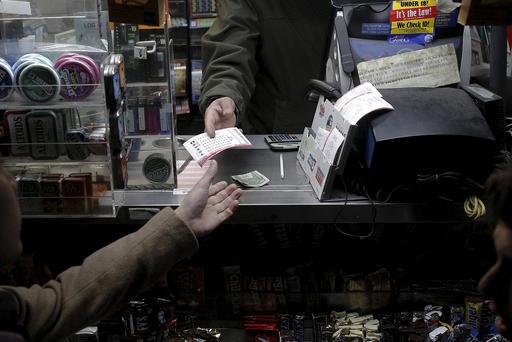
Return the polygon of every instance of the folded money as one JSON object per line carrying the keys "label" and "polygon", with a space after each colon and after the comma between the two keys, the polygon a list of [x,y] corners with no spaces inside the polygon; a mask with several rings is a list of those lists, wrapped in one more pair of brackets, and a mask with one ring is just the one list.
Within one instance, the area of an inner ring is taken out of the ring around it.
{"label": "folded money", "polygon": [[232,179],[247,187],[261,187],[271,181],[265,176],[255,169],[254,171],[244,174],[231,176]]}

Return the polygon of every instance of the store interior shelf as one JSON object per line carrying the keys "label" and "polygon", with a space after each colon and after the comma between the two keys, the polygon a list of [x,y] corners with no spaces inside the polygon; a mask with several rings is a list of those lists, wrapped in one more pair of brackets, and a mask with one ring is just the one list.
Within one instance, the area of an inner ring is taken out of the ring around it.
{"label": "store interior shelf", "polygon": [[[60,213],[58,214],[59,218],[81,219],[85,217],[90,217],[92,214],[96,218],[111,218],[116,217],[116,212],[112,210],[112,207],[104,206],[106,207],[101,207],[94,212],[93,214],[89,213],[77,214],[72,214]],[[45,218],[43,219],[50,218],[55,218],[56,213],[50,213],[46,214],[25,212],[23,216],[26,218],[38,219]]]}
{"label": "store interior shelf", "polygon": [[138,88],[157,87],[167,87],[168,84],[165,82],[154,82],[150,83],[142,82],[130,82],[132,83],[127,83],[126,86],[128,88]]}
{"label": "store interior shelf", "polygon": [[[78,161],[71,160],[68,158],[64,156],[54,160],[38,160],[30,159],[29,157],[25,158],[14,157],[12,158],[6,158],[2,159],[2,167],[21,167],[38,165],[39,166],[76,166],[97,165],[101,165],[106,166],[110,164],[106,156],[93,156],[92,158],[96,160]],[[97,159],[93,157],[102,157]]]}
{"label": "store interior shelf", "polygon": [[84,19],[88,18],[87,16],[83,15],[58,15],[56,16],[18,16],[0,17],[0,22],[5,21],[30,20],[56,20],[77,19]]}
{"label": "store interior shelf", "polygon": [[41,103],[29,102],[21,98],[21,94],[15,93],[6,101],[0,102],[0,109],[7,109],[11,110],[18,109],[22,110],[27,109],[56,109],[79,108],[92,108],[105,107],[105,100],[103,88],[100,84],[97,89],[87,98],[81,101],[70,101],[63,98],[58,99],[52,102]]}

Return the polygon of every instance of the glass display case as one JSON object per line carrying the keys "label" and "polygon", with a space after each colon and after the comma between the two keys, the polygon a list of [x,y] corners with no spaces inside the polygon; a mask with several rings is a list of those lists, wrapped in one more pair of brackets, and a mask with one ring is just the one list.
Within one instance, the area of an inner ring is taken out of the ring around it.
{"label": "glass display case", "polygon": [[[123,193],[129,184],[127,170],[131,148],[138,143],[143,145],[145,136],[157,135],[171,141],[174,136],[172,93],[167,81],[171,62],[169,38],[165,40],[167,49],[159,49],[157,59],[163,78],[158,84],[127,84],[124,56],[113,52],[107,11],[102,9],[100,0],[60,0],[54,1],[32,0],[28,1],[5,1],[0,8],[0,165],[14,175],[18,183],[18,196],[24,217],[78,217],[82,216],[105,217],[116,216],[118,208],[123,205]],[[157,171],[149,172],[144,181],[153,188],[172,188],[175,183],[173,153],[169,152],[172,144],[168,143],[164,153],[166,162],[171,166],[165,181],[155,175]],[[148,170],[156,165],[154,157],[147,162]]]}

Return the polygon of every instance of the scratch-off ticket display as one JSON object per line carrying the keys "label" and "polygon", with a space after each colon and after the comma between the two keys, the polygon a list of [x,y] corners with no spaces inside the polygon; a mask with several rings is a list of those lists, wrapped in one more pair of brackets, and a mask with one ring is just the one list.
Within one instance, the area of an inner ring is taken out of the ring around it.
{"label": "scratch-off ticket display", "polygon": [[437,11],[436,0],[411,0],[409,1],[392,1],[392,9],[390,12],[390,22],[391,28],[388,40],[390,44],[405,44],[416,43],[423,44],[431,42],[433,38],[435,30],[435,22]]}

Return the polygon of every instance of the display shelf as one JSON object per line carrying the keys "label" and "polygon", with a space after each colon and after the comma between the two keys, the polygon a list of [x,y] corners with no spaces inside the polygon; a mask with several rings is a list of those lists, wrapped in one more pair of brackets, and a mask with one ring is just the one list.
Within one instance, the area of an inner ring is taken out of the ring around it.
{"label": "display shelf", "polygon": [[90,216],[100,218],[115,217],[118,210],[113,204],[112,198],[112,194],[109,190],[104,196],[78,197],[18,197],[21,209],[25,217],[29,216],[35,218],[42,218],[59,216],[60,217],[77,217]]}
{"label": "display shelf", "polygon": [[143,82],[133,82],[127,84],[127,88],[131,88],[150,87],[167,87],[167,83],[165,82],[151,82],[147,83]]}
{"label": "display shelf", "polygon": [[97,87],[85,100],[79,101],[70,101],[61,97],[52,102],[42,103],[38,103],[30,102],[23,98],[20,94],[15,91],[9,98],[8,100],[0,102],[0,109],[19,110],[42,109],[52,109],[83,108],[91,108],[104,107],[106,103],[105,100],[103,85],[99,84],[93,86]]}
{"label": "display shelf", "polygon": [[35,164],[39,165],[48,166],[63,166],[70,165],[68,166],[81,165],[107,165],[111,162],[108,160],[108,156],[95,156],[85,161],[78,161],[70,160],[68,157],[62,156],[54,160],[44,161],[46,160],[35,160],[28,157],[20,157],[2,158],[2,167],[17,167],[30,166]]}
{"label": "display shelf", "polygon": [[0,105],[2,112],[0,119],[4,134],[0,141],[2,167],[15,176],[18,184],[18,197],[23,217],[116,217],[118,208],[114,205],[113,193],[116,183],[122,175],[122,162],[112,149],[121,145],[120,139],[123,123],[118,119],[123,108],[121,99],[124,83],[122,59],[109,53],[108,16],[101,8],[100,0],[71,0],[60,3],[27,1],[0,14],[0,56],[5,60],[1,63],[4,71],[11,76],[10,82],[2,83],[3,99]]}

